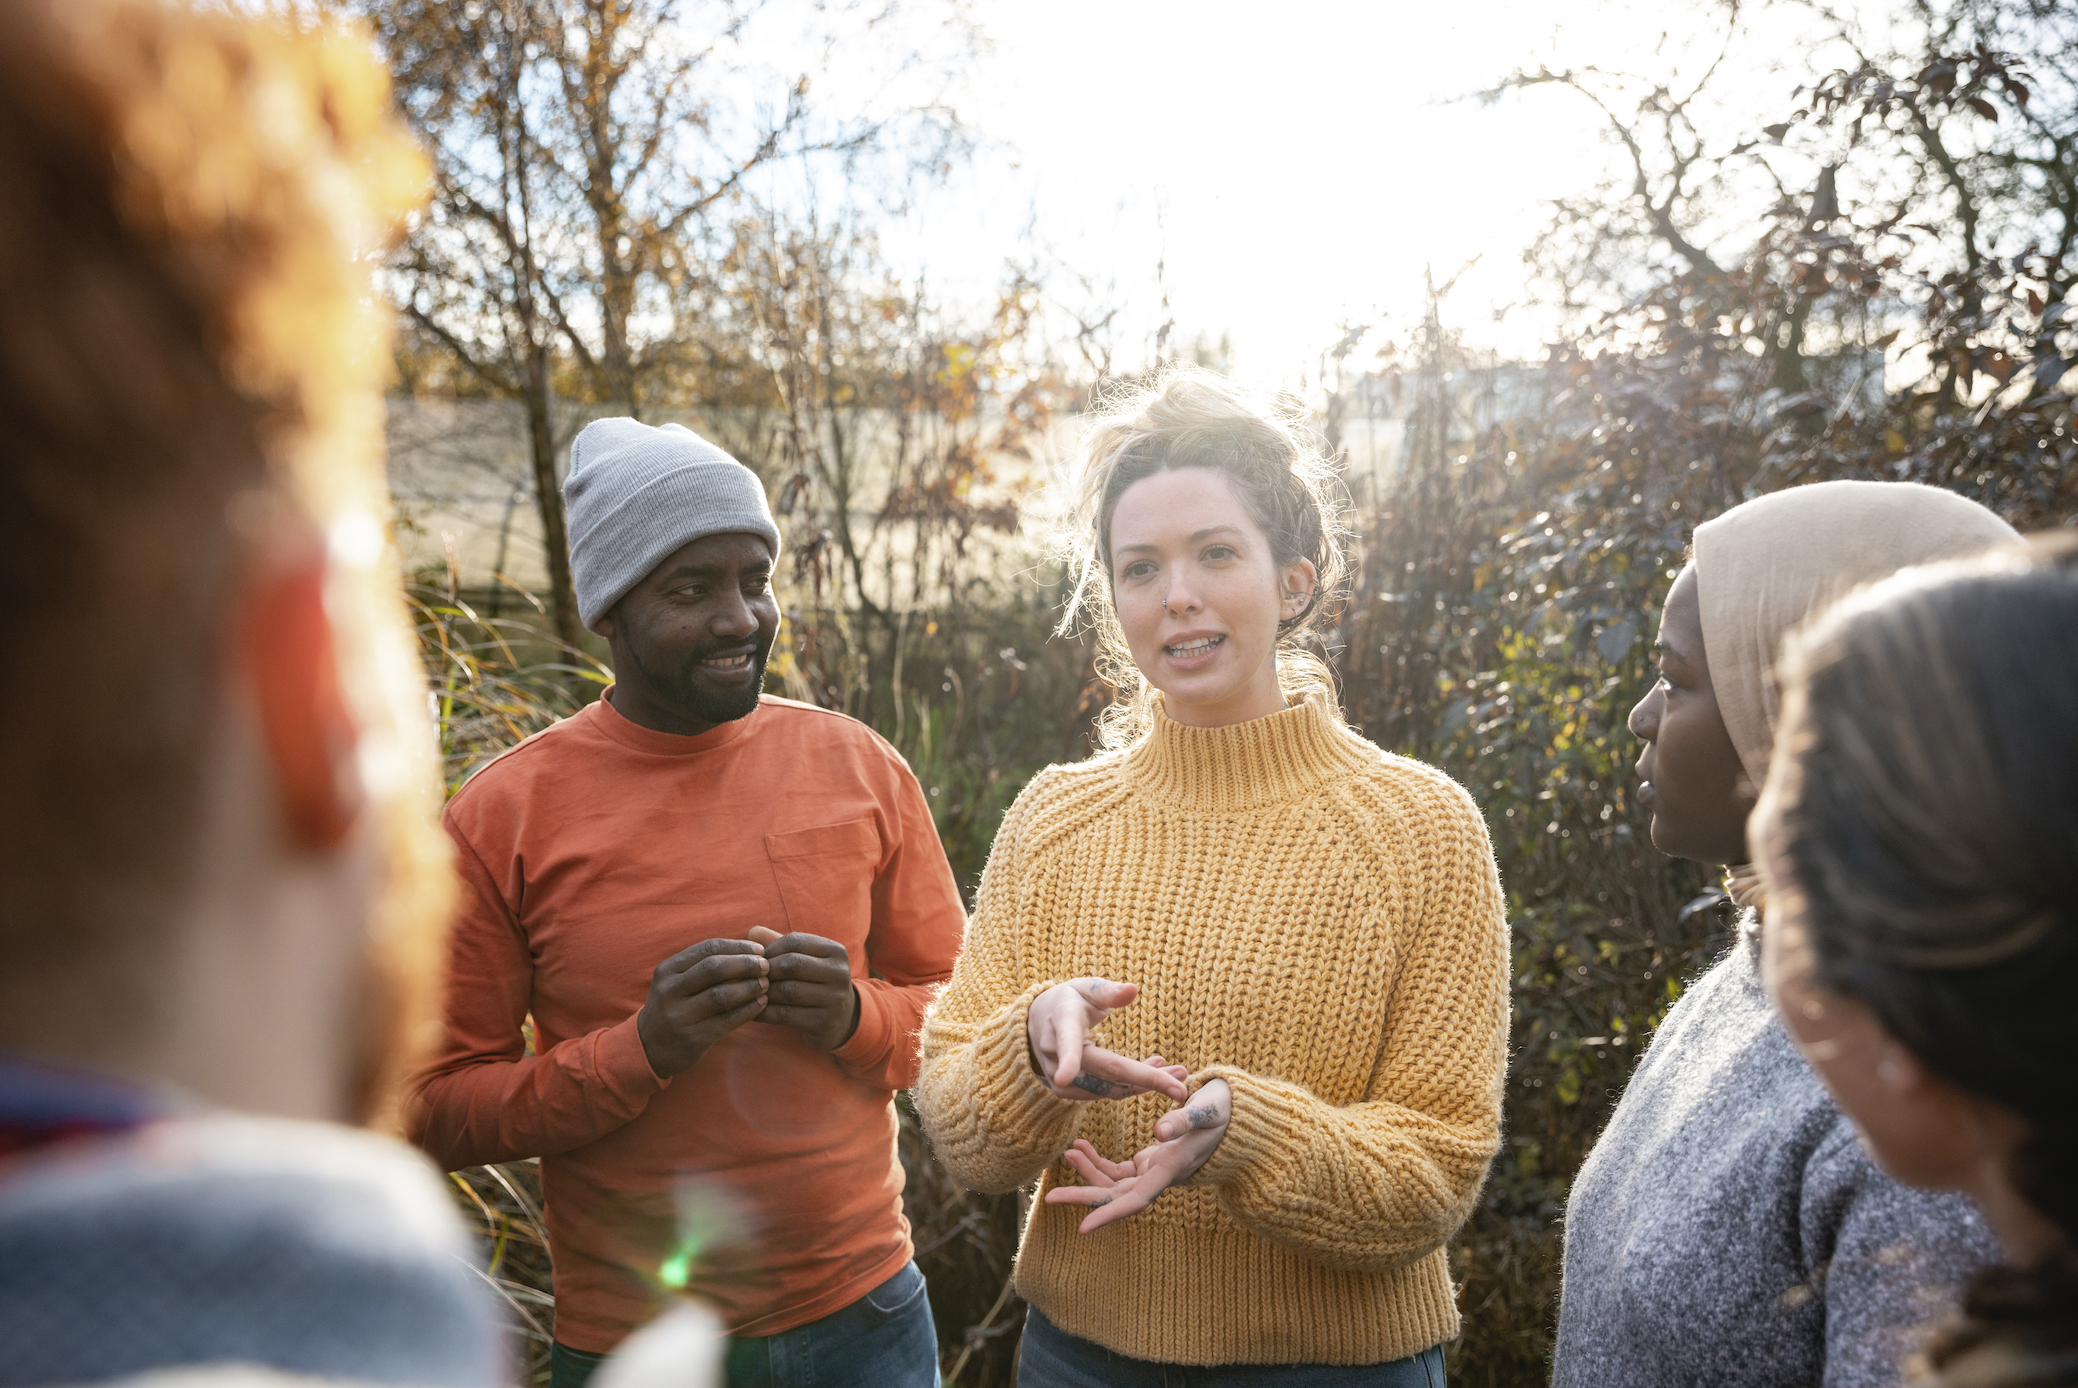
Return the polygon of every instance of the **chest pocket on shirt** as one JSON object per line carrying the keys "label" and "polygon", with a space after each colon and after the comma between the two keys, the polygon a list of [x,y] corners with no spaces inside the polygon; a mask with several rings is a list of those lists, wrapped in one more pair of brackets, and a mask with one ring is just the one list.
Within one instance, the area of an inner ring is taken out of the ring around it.
{"label": "chest pocket on shirt", "polygon": [[871,891],[883,848],[875,820],[867,818],[765,836],[765,844],[792,931],[819,935],[845,944],[854,976],[866,976],[865,942],[871,921]]}

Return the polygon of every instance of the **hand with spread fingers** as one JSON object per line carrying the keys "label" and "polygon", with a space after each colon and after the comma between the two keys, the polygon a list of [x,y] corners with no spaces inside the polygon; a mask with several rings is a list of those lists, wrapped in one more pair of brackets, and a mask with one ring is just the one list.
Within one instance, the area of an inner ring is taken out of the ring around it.
{"label": "hand with spread fingers", "polygon": [[1231,1114],[1231,1091],[1225,1080],[1214,1078],[1155,1125],[1156,1142],[1138,1152],[1128,1164],[1108,1161],[1087,1140],[1077,1139],[1065,1156],[1086,1182],[1079,1186],[1056,1186],[1045,1197],[1048,1204],[1074,1204],[1094,1207],[1078,1228],[1080,1233],[1089,1234],[1103,1225],[1132,1216],[1153,1203],[1163,1191],[1197,1173],[1225,1137]]}
{"label": "hand with spread fingers", "polygon": [[750,927],[749,940],[762,948],[768,967],[768,994],[765,1007],[755,1020],[798,1030],[819,1050],[833,1051],[850,1039],[858,1024],[859,1004],[849,965],[848,950],[842,943],[819,936],[797,932],[784,935],[764,927]]}
{"label": "hand with spread fingers", "polygon": [[1056,1096],[1075,1101],[1129,1098],[1145,1092],[1159,1092],[1180,1103],[1185,1096],[1185,1068],[1167,1065],[1159,1055],[1138,1062],[1088,1042],[1089,1032],[1114,1010],[1131,1004],[1138,995],[1137,985],[1087,976],[1053,986],[1031,1001],[1026,1018],[1029,1057],[1034,1071],[1049,1084]]}

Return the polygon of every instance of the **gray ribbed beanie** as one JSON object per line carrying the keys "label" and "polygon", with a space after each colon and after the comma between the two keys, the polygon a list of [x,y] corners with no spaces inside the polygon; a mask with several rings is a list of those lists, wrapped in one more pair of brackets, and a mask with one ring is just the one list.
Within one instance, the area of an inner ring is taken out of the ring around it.
{"label": "gray ribbed beanie", "polygon": [[625,417],[596,420],[584,428],[571,445],[569,472],[563,488],[570,529],[571,561],[581,620],[588,627],[677,548],[711,534],[744,532],[764,538],[776,558],[781,541],[759,478],[719,448],[679,424],[652,427]]}

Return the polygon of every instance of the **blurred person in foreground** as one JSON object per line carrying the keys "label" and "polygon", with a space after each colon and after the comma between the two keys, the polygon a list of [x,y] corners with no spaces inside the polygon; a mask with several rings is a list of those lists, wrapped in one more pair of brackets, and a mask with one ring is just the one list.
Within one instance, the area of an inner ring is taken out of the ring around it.
{"label": "blurred person in foreground", "polygon": [[927,1018],[916,1106],[940,1158],[961,1181],[987,1192],[1040,1183],[1016,1262],[1017,1289],[1029,1303],[1018,1374],[1026,1388],[1193,1384],[1439,1388],[1459,1317],[1444,1246],[1468,1216],[1498,1144],[1507,1030],[1508,931],[1485,824],[1467,793],[1438,769],[1377,749],[1344,724],[1327,669],[1298,642],[1325,620],[1347,571],[1333,468],[1287,407],[1206,372],[1181,368],[1117,400],[1084,437],[1075,487],[1076,604],[1089,603],[1120,699],[1099,756],[1042,771],[1018,796],[992,846],[971,932],[951,982]]}
{"label": "blurred person in foreground", "polygon": [[573,442],[566,486],[580,615],[611,643],[616,680],[596,702],[492,761],[454,796],[445,815],[466,887],[450,965],[446,1044],[416,1082],[413,1137],[449,1168],[539,1156],[556,1295],[555,1385],[574,1388],[679,1285],[716,1306],[731,1333],[726,1374],[730,1385],[933,1385],[937,1376],[936,1333],[903,1212],[894,1092],[913,1083],[922,1010],[951,970],[966,918],[925,798],[902,757],[856,719],[760,692],[781,614],[771,585],[781,543],[759,478],[690,430],[623,419],[595,420]]}
{"label": "blurred person in foreground", "polygon": [[0,730],[0,1384],[95,1382],[185,1366],[388,1384],[492,1385],[504,1377],[496,1316],[438,1173],[403,1144],[344,1126],[376,1119],[425,1023],[451,885],[434,818],[439,788],[418,668],[381,525],[380,388],[386,365],[364,257],[420,192],[422,163],[390,119],[386,88],[361,36],[129,0],[0,1],[0,597],[8,621]]}
{"label": "blurred person in foreground", "polygon": [[1958,1286],[1996,1255],[1995,1240],[1967,1200],[1906,1189],[1878,1170],[1774,1016],[1758,972],[1763,891],[1747,860],[1746,825],[1767,768],[1778,718],[1773,666],[1784,634],[1858,585],[1916,563],[1980,553],[2016,536],[1990,511],[1954,494],[1917,484],[1837,481],[1786,489],[1737,506],[1696,528],[1692,555],[1668,593],[1657,648],[1661,677],[1631,713],[1631,730],[1647,744],[1638,764],[1655,847],[1671,855],[1729,868],[1731,898],[1742,910],[1734,946],[1671,1008],[1574,1183],[1568,1203],[1554,1388],[1809,1384],[1869,1388],[1896,1383],[1922,1325],[1952,1303]]}
{"label": "blurred person in foreground", "polygon": [[1988,1216],[2006,1260],[1970,1283],[1960,1313],[1929,1346],[1931,1378],[1956,1388],[2078,1384],[2078,1020],[2069,997],[2078,962],[2078,546],[2068,537],[1966,565],[1938,566],[1899,576],[1839,605],[1788,652],[1783,735],[1752,830],[1756,858],[1770,887],[1764,970],[1787,1027],[1885,1170],[1912,1186],[1968,1192]]}

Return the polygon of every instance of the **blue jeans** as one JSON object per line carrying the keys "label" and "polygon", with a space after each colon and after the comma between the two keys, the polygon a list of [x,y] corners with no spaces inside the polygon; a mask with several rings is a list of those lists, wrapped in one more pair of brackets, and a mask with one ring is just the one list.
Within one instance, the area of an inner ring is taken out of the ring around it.
{"label": "blue jeans", "polygon": [[[937,1342],[923,1275],[912,1262],[852,1304],[815,1321],[772,1336],[730,1338],[724,1379],[729,1388],[935,1388],[938,1381]],[[551,1361],[551,1388],[582,1388],[605,1357],[554,1344]]]}
{"label": "blue jeans", "polygon": [[1035,1308],[1030,1308],[1024,1328],[1017,1383],[1019,1388],[1297,1388],[1445,1388],[1443,1352],[1439,1345],[1409,1357],[1375,1365],[1341,1366],[1303,1364],[1192,1366],[1165,1364],[1129,1358],[1061,1330]]}

